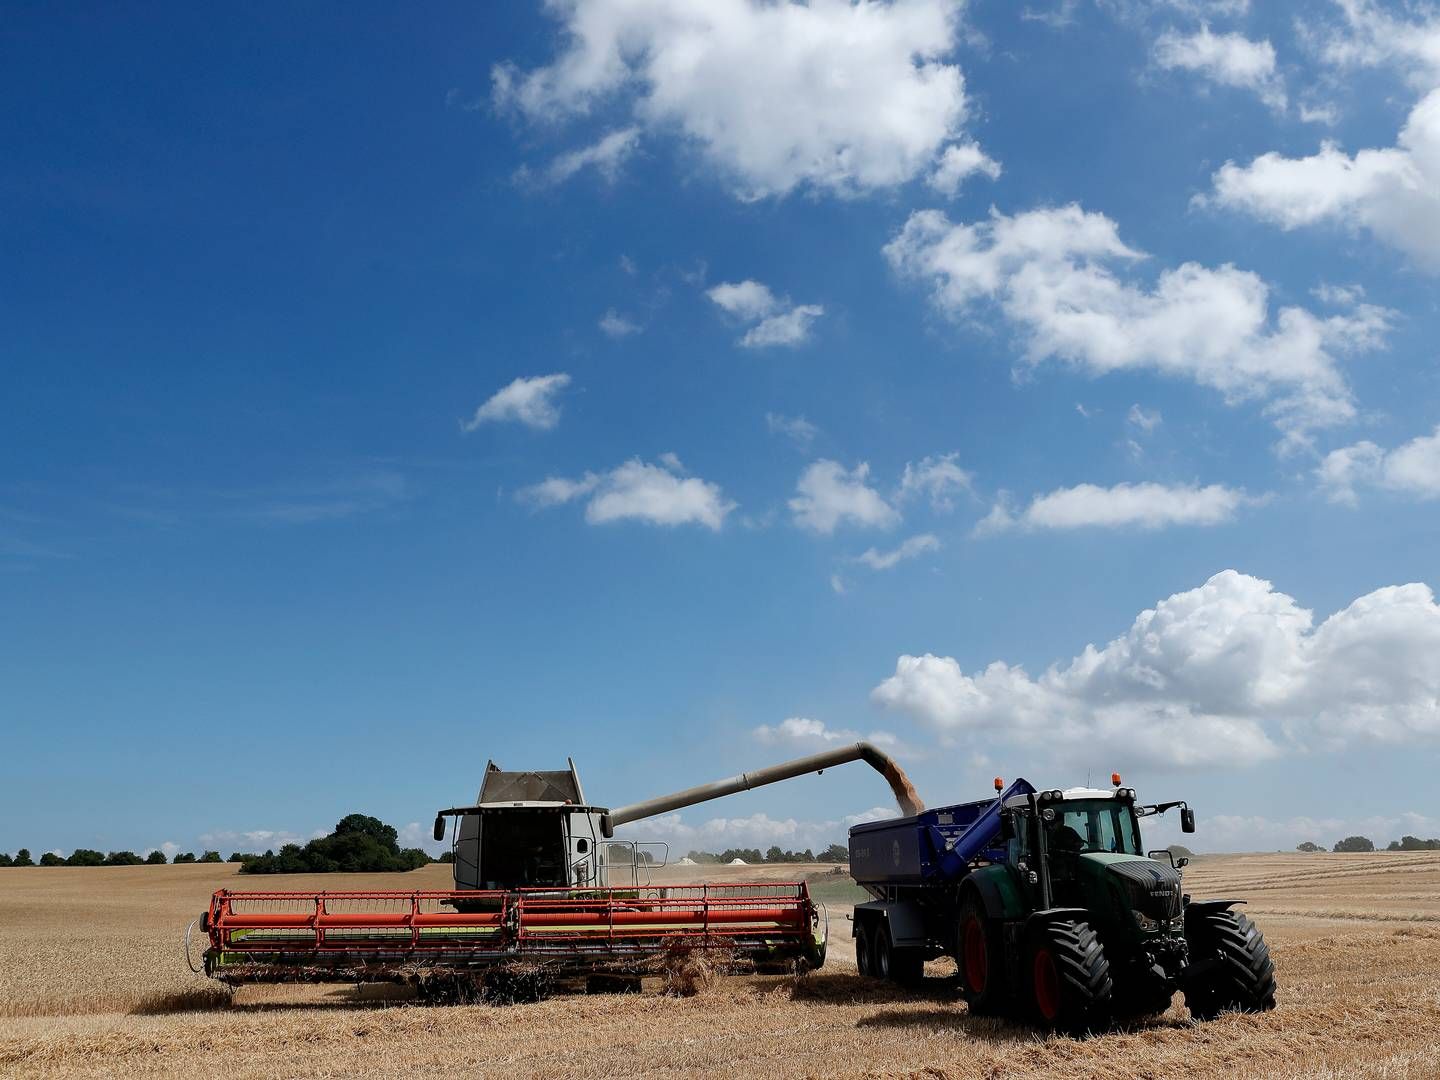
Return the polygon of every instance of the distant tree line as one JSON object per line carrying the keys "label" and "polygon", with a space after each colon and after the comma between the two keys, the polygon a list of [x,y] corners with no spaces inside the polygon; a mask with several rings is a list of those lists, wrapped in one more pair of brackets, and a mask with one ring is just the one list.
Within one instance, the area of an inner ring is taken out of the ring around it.
{"label": "distant tree line", "polygon": [[[1413,851],[1440,850],[1440,839],[1423,839],[1407,834],[1399,840],[1392,840],[1386,847],[1385,851]],[[1374,842],[1369,838],[1357,835],[1344,838],[1336,842],[1331,850],[1335,852],[1372,852],[1377,850]],[[1312,853],[1325,851],[1324,847],[1312,841],[1305,841],[1296,846],[1297,852]]]}
{"label": "distant tree line", "polygon": [[731,848],[718,853],[691,850],[686,857],[698,864],[723,864],[732,862],[737,858],[749,864],[768,863],[772,864],[795,863],[846,863],[849,858],[848,848],[839,844],[832,844],[817,855],[810,849],[799,851],[784,850],[777,846],[772,846],[763,853],[757,848]]}
{"label": "distant tree line", "polygon": [[[239,862],[241,873],[360,873],[409,871],[434,862],[453,863],[453,852],[447,852],[436,860],[419,848],[400,849],[397,830],[370,816],[352,813],[341,820],[331,835],[312,840],[305,845],[285,844],[278,853],[270,849],[262,854],[233,852],[224,860],[219,851],[207,850],[198,856],[193,852],[176,853],[170,861],[174,864]],[[79,847],[64,858],[53,852],[42,853],[38,866],[103,866],[162,865],[168,863],[164,852],[155,849],[143,857],[131,851],[104,852]],[[29,867],[37,865],[29,849],[22,848],[13,856],[0,852],[0,867]]]}
{"label": "distant tree line", "polygon": [[[41,855],[38,865],[47,867],[66,866],[108,866],[163,865],[170,861],[176,864],[189,863],[220,863],[224,861],[218,851],[205,851],[198,857],[192,852],[178,853],[169,861],[164,852],[156,849],[143,856],[128,850],[105,852],[84,848],[78,848],[65,858],[54,852],[46,852]],[[31,867],[37,864],[28,848],[21,848],[14,856],[0,852],[0,867]],[[229,862],[239,861],[233,854]]]}

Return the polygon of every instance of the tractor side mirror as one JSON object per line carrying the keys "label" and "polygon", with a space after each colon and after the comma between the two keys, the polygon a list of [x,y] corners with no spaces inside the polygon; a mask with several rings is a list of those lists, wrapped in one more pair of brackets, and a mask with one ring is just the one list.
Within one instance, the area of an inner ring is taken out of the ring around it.
{"label": "tractor side mirror", "polygon": [[1182,870],[1189,865],[1191,860],[1187,857],[1181,857],[1175,861],[1175,865],[1177,869]]}
{"label": "tractor side mirror", "polygon": [[1181,828],[1183,833],[1192,833],[1196,832],[1195,815],[1193,809],[1184,806],[1181,811]]}
{"label": "tractor side mirror", "polygon": [[435,841],[443,841],[445,837],[446,826],[444,816],[437,814],[434,824],[433,835]]}

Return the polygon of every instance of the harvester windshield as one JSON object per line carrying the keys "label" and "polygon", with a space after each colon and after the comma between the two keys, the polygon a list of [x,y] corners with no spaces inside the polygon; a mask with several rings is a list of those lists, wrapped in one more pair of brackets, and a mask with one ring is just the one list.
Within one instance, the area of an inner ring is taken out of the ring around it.
{"label": "harvester windshield", "polygon": [[1047,824],[1047,847],[1053,852],[1097,852],[1142,855],[1138,826],[1131,803],[1104,797],[1099,799],[1068,800],[1056,808],[1055,819]]}

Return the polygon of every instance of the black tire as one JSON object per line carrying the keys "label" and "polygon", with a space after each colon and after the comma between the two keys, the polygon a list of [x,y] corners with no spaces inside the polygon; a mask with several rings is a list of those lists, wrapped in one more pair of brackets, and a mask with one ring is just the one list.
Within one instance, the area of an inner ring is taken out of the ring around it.
{"label": "black tire", "polygon": [[892,947],[890,963],[890,978],[899,986],[911,988],[917,987],[923,982],[925,957],[921,949]]}
{"label": "black tire", "polygon": [[1031,1015],[1039,1025],[1073,1034],[1080,1034],[1103,1027],[1109,1022],[1113,987],[1109,964],[1097,935],[1085,921],[1058,920],[1037,926],[1031,933],[1026,955],[1026,985]]}
{"label": "black tire", "polygon": [[872,944],[872,959],[871,963],[872,973],[875,977],[890,981],[893,977],[894,946],[888,926],[882,923],[875,933]]}
{"label": "black tire", "polygon": [[1219,963],[1199,981],[1188,984],[1185,991],[1186,1004],[1195,1020],[1211,1020],[1224,1011],[1261,1012],[1275,1008],[1276,981],[1273,962],[1261,932],[1246,916],[1235,911],[1225,910],[1187,914],[1185,930],[1192,964],[1213,960]]}
{"label": "black tire", "polygon": [[870,937],[866,929],[857,923],[854,928],[854,939],[857,971],[860,975],[866,977],[873,976]]}
{"label": "black tire", "polygon": [[960,976],[961,992],[972,1014],[980,1015],[995,1014],[1002,1010],[1007,994],[1007,983],[1002,931],[998,921],[987,916],[978,898],[972,895],[963,902],[960,909],[955,954]]}

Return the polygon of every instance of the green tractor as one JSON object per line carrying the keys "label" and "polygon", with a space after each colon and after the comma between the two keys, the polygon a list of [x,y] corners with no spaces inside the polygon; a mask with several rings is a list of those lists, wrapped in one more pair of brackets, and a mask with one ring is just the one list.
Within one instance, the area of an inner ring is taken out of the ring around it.
{"label": "green tractor", "polygon": [[1134,790],[1121,786],[1117,774],[1114,789],[1036,790],[1020,779],[996,799],[929,810],[915,817],[855,826],[851,833],[852,874],[876,899],[855,909],[857,961],[863,973],[913,982],[927,958],[949,953],[958,961],[961,990],[973,1013],[1024,1017],[1045,1026],[1075,1033],[1165,1011],[1179,989],[1193,1017],[1206,1021],[1228,1010],[1259,1012],[1275,1007],[1275,972],[1263,935],[1247,917],[1233,909],[1239,899],[1194,899],[1182,891],[1181,872],[1189,860],[1173,858],[1169,850],[1144,853],[1139,820],[1179,808],[1183,832],[1194,832],[1194,813],[1183,801],[1138,807]]}

